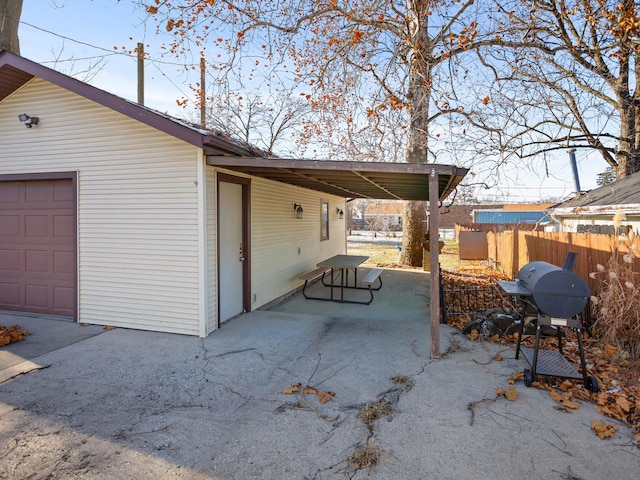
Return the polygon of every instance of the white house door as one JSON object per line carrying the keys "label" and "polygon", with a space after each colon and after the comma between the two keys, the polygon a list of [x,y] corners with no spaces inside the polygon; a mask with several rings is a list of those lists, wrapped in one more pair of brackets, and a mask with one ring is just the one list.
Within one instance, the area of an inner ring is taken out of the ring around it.
{"label": "white house door", "polygon": [[245,290],[248,282],[245,281],[248,269],[248,243],[245,237],[246,211],[245,194],[246,184],[226,181],[218,181],[218,237],[219,253],[218,270],[219,288],[218,292],[219,322],[223,322],[241,313],[246,310],[246,297]]}

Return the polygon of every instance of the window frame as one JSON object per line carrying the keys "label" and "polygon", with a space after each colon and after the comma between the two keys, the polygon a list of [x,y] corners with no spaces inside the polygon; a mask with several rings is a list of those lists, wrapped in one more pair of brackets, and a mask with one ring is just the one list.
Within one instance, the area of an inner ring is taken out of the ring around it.
{"label": "window frame", "polygon": [[321,199],[320,210],[320,241],[329,240],[329,201],[327,200]]}

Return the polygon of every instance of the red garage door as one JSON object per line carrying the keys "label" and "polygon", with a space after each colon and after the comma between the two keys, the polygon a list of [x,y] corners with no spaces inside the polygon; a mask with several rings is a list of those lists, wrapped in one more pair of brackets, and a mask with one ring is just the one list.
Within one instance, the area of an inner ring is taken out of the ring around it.
{"label": "red garage door", "polygon": [[75,317],[75,262],[75,202],[74,183],[71,178],[50,180],[0,181],[0,309],[68,316]]}

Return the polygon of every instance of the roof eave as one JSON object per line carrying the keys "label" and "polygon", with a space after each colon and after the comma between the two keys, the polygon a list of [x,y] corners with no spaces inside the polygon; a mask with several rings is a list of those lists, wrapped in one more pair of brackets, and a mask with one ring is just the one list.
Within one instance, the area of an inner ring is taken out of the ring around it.
{"label": "roof eave", "polygon": [[251,154],[250,150],[239,146],[234,143],[223,138],[214,136],[205,131],[179,122],[143,106],[105,91],[3,49],[0,53],[0,70],[4,65],[9,65],[32,76],[25,83],[35,77],[40,78],[70,91],[138,121],[186,142],[199,148],[213,147],[216,152],[242,155]]}

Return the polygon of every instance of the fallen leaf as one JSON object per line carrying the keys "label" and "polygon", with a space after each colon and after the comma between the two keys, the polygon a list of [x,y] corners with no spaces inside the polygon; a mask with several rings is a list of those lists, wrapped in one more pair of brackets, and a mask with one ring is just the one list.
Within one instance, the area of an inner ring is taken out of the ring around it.
{"label": "fallen leaf", "polygon": [[635,443],[640,444],[640,432],[636,432],[634,436]]}
{"label": "fallen leaf", "polygon": [[618,428],[610,424],[607,424],[600,420],[593,420],[591,424],[591,428],[594,433],[600,437],[598,438],[604,439],[612,437]]}
{"label": "fallen leaf", "polygon": [[609,358],[613,357],[617,354],[618,348],[615,346],[608,344],[604,347],[604,356]]}
{"label": "fallen leaf", "polygon": [[575,401],[572,401],[567,398],[566,398],[562,401],[562,405],[568,408],[573,409],[577,409],[580,407],[580,403]]}
{"label": "fallen leaf", "polygon": [[568,408],[561,405],[554,405],[553,408],[559,411],[566,413],[571,413],[571,410]]}
{"label": "fallen leaf", "polygon": [[478,331],[476,330],[472,330],[467,336],[469,339],[470,340],[474,341],[478,339],[479,335]]}
{"label": "fallen leaf", "polygon": [[566,380],[563,382],[558,386],[561,390],[566,391],[574,387],[574,385],[571,381],[567,380]]}
{"label": "fallen leaf", "polygon": [[315,388],[311,387],[307,387],[303,389],[303,394],[314,394],[314,395],[318,393],[318,392]]}
{"label": "fallen leaf", "polygon": [[326,403],[332,399],[332,396],[327,393],[320,390],[318,390],[317,395],[319,402],[322,404]]}
{"label": "fallen leaf", "polygon": [[503,357],[498,353],[492,358],[496,361],[502,361],[503,359]]}
{"label": "fallen leaf", "polygon": [[114,330],[116,327],[109,325],[108,325],[104,327],[104,330]]}
{"label": "fallen leaf", "polygon": [[551,398],[556,401],[558,402],[562,402],[563,401],[565,397],[555,389],[551,389],[549,393]]}
{"label": "fallen leaf", "polygon": [[286,394],[290,394],[297,393],[299,390],[299,388],[302,384],[300,382],[296,382],[298,383],[292,384],[290,388],[286,388],[282,390],[282,393]]}
{"label": "fallen leaf", "polygon": [[512,375],[508,378],[508,384],[513,384],[517,381],[522,379],[524,377],[524,373],[523,370]]}
{"label": "fallen leaf", "polygon": [[511,401],[515,401],[519,398],[519,394],[516,390],[516,387],[512,384],[507,391],[505,395],[507,399]]}
{"label": "fallen leaf", "polygon": [[630,410],[632,406],[631,402],[625,397],[620,396],[616,399],[616,403],[625,413],[629,413]]}
{"label": "fallen leaf", "polygon": [[502,388],[498,388],[496,389],[496,393],[498,396],[502,396],[506,398],[511,401],[515,401],[519,398],[519,394],[516,390],[514,385],[510,385],[507,391],[503,390]]}

